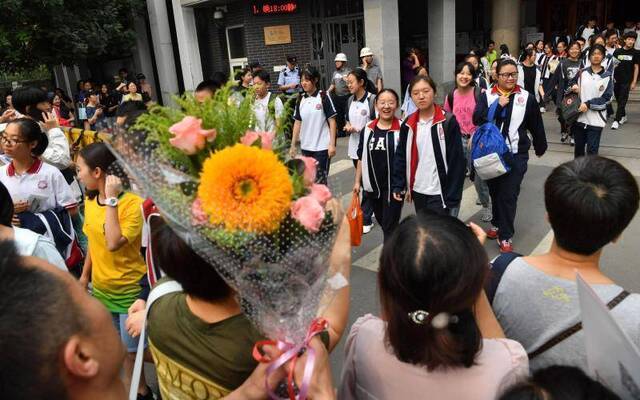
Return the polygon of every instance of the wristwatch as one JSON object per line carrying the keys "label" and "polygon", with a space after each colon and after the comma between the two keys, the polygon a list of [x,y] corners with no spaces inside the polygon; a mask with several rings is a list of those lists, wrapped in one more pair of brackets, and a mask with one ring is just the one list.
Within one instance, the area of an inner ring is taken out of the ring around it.
{"label": "wristwatch", "polygon": [[105,199],[105,205],[109,206],[110,207],[116,207],[118,204],[118,198],[116,197],[110,197]]}

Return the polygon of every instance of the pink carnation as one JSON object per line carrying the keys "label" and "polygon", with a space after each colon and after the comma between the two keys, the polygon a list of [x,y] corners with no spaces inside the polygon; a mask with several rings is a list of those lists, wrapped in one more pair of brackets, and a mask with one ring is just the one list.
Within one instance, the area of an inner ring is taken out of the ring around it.
{"label": "pink carnation", "polygon": [[206,130],[202,128],[202,120],[191,116],[185,116],[183,120],[173,125],[169,128],[169,132],[175,136],[169,140],[170,144],[188,154],[194,154],[203,149],[205,145],[205,141],[214,141],[217,134],[215,129]]}
{"label": "pink carnation", "polygon": [[275,137],[275,133],[273,132],[261,131],[263,132],[250,131],[246,131],[245,135],[240,139],[241,143],[247,146],[251,146],[259,137],[261,140],[262,149],[272,150],[272,144]]}
{"label": "pink carnation", "polygon": [[293,203],[291,207],[291,216],[306,228],[308,232],[315,233],[319,231],[325,216],[324,208],[322,206],[313,196],[306,196],[301,198],[300,198]]}
{"label": "pink carnation", "polygon": [[305,169],[303,175],[304,180],[306,185],[310,185],[314,183],[316,178],[317,161],[313,157],[299,156],[296,158],[303,161],[305,165]]}
{"label": "pink carnation", "polygon": [[191,211],[194,226],[195,225],[205,225],[208,221],[208,217],[202,208],[202,206],[200,198],[196,198],[192,204]]}
{"label": "pink carnation", "polygon": [[314,198],[323,206],[332,198],[332,194],[327,186],[322,184],[312,184],[310,188],[310,196]]}

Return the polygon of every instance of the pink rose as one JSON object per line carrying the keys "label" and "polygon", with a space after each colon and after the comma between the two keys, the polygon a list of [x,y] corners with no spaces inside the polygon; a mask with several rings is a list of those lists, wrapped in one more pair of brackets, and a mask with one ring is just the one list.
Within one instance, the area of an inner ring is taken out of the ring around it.
{"label": "pink rose", "polygon": [[264,131],[260,132],[252,131],[246,131],[245,135],[240,139],[241,143],[247,146],[251,146],[259,137],[261,140],[262,149],[272,150],[272,144],[275,137],[275,132],[268,132]]}
{"label": "pink rose", "polygon": [[206,141],[212,142],[215,138],[217,133],[215,129],[207,130],[202,129],[202,120],[191,116],[185,116],[183,120],[173,125],[169,128],[169,132],[175,136],[169,140],[170,144],[188,154],[193,154],[203,149]]}
{"label": "pink rose", "polygon": [[304,180],[306,185],[310,185],[314,183],[316,178],[317,161],[313,157],[299,156],[296,158],[303,161],[305,165],[305,169],[303,175]]}
{"label": "pink rose", "polygon": [[322,206],[313,196],[305,196],[292,203],[291,210],[291,216],[306,228],[308,232],[313,233],[318,232],[325,216],[324,208]]}
{"label": "pink rose", "polygon": [[332,198],[332,194],[327,186],[322,184],[312,184],[310,188],[310,196],[314,198],[319,202],[321,206],[325,206],[328,201]]}
{"label": "pink rose", "polygon": [[205,225],[208,221],[208,217],[202,208],[201,200],[197,197],[192,204],[191,211],[193,223],[195,225]]}

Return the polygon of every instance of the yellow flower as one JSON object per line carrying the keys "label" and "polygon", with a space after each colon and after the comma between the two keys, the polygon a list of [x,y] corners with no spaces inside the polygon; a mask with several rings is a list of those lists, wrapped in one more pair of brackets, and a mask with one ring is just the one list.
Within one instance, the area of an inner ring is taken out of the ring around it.
{"label": "yellow flower", "polygon": [[239,230],[256,233],[269,233],[275,231],[290,209],[293,187],[287,169],[272,151],[237,144],[212,154],[204,163],[197,194],[203,210],[208,214],[210,222],[215,225],[224,225],[225,229],[231,231]]}

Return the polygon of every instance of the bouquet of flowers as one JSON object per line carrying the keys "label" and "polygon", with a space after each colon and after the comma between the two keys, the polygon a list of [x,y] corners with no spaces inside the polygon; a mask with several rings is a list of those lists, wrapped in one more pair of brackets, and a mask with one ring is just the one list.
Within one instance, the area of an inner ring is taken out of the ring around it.
{"label": "bouquet of flowers", "polygon": [[316,171],[315,159],[303,157],[288,159],[289,144],[284,134],[286,122],[282,118],[275,123],[275,132],[254,131],[253,94],[249,90],[244,98],[233,93],[228,85],[216,92],[213,98],[200,102],[189,93],[175,100],[179,108],[154,106],[127,131],[116,132],[109,145],[143,195],[151,198],[173,229],[238,292],[245,315],[268,337],[297,358],[321,325],[315,320],[321,308],[328,304],[332,292],[347,283],[338,269],[329,265],[328,258],[339,223],[334,214],[324,208],[333,196],[327,186],[314,183]]}

